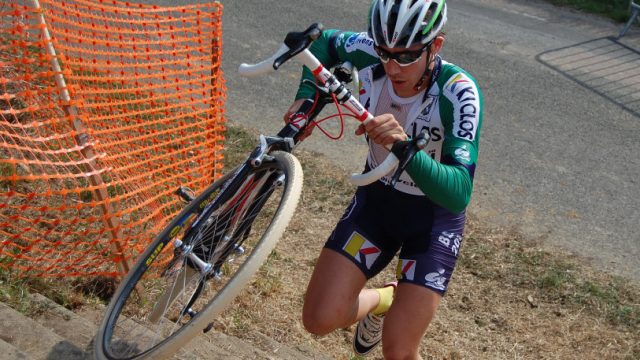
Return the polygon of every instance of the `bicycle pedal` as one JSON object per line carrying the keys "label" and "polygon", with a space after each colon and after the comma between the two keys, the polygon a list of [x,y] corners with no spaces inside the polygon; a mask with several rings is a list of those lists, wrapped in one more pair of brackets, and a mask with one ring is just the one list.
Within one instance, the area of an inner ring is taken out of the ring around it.
{"label": "bicycle pedal", "polygon": [[195,199],[195,195],[194,191],[187,187],[183,186],[180,186],[175,192],[175,194],[179,196],[186,202],[190,202],[194,200]]}

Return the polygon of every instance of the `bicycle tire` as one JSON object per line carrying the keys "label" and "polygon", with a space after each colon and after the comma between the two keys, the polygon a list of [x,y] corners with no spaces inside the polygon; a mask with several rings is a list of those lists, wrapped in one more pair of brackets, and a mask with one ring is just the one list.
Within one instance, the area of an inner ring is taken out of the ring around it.
{"label": "bicycle tire", "polygon": [[[256,185],[250,193],[243,187],[231,196],[219,201],[218,194],[234,172],[229,173],[211,185],[183,209],[154,240],[144,252],[117,289],[108,306],[94,342],[94,353],[97,359],[120,360],[125,359],[166,358],[177,352],[181,347],[208,327],[216,316],[220,314],[245,286],[270,254],[292,217],[302,190],[303,174],[299,161],[291,153],[276,151],[270,154],[273,160],[264,162],[260,167],[250,169],[241,180],[243,184],[259,178],[263,185]],[[211,236],[208,241],[219,241],[213,248],[221,244],[227,246],[218,259],[220,273],[203,275],[184,256],[180,258],[168,245],[182,234],[189,241],[194,241],[192,245],[206,248],[203,243],[198,243],[193,239],[208,238],[198,236],[203,233]],[[212,219],[218,220],[226,208],[232,213],[240,213],[231,233],[225,226],[221,232],[232,235],[218,236],[218,224],[214,225]],[[238,242],[247,247],[245,254],[237,258],[231,258]],[[183,223],[195,220],[204,211],[208,217],[189,228]],[[198,308],[197,314],[191,318],[185,311],[185,305]],[[200,286],[208,287],[198,294],[198,301],[192,304],[192,297]],[[134,289],[144,287],[144,300]],[[155,306],[149,304],[152,297],[158,301]],[[163,282],[169,285],[167,289],[160,290]],[[161,316],[157,315],[157,309],[161,309]],[[166,332],[163,325],[170,327]]]}

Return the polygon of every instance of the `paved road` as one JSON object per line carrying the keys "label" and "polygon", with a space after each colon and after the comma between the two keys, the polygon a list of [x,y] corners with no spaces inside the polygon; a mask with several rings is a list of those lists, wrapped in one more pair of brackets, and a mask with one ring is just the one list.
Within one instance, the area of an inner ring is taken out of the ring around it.
{"label": "paved road", "polygon": [[[485,111],[479,163],[471,211],[485,221],[520,231],[528,237],[567,249],[593,261],[594,266],[640,281],[640,216],[638,205],[640,169],[639,162],[640,119],[634,112],[621,106],[623,94],[614,92],[623,86],[634,97],[640,85],[627,80],[639,73],[632,68],[619,73],[606,90],[597,91],[588,83],[577,83],[581,76],[568,67],[574,61],[561,52],[591,52],[597,50],[580,48],[580,44],[616,34],[619,25],[600,18],[555,8],[543,2],[518,0],[450,0],[447,43],[443,52],[445,58],[464,67],[477,77],[485,95]],[[329,28],[338,26],[365,30],[369,0],[297,1],[292,3],[273,0],[221,0],[225,7],[223,22],[225,43],[223,65],[228,83],[227,115],[230,121],[254,127],[263,132],[274,133],[281,125],[280,116],[290,103],[299,72],[293,64],[286,65],[281,72],[256,80],[240,79],[235,71],[239,63],[262,58],[277,48],[280,40],[291,29],[301,29],[318,20]],[[366,150],[361,140],[348,136],[342,142],[334,142],[317,135],[303,146],[328,155],[350,172],[360,169]],[[640,30],[635,29],[614,46],[640,49]],[[609,51],[602,51],[604,55],[590,59],[601,64],[612,59]],[[640,61],[640,56],[631,52],[629,62]],[[354,127],[351,122],[346,131],[350,134]]]}

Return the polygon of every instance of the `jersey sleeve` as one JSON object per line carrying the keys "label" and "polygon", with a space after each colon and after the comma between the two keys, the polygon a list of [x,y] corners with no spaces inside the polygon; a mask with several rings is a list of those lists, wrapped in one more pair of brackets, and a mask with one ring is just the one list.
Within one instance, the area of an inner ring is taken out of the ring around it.
{"label": "jersey sleeve", "polygon": [[407,167],[407,171],[419,188],[435,203],[455,213],[463,211],[470,201],[479,148],[479,140],[482,117],[483,98],[475,79],[459,68],[455,67],[443,72],[440,77],[442,94],[439,100],[439,108],[445,131],[441,161],[436,161],[423,152],[419,153]]}
{"label": "jersey sleeve", "polygon": [[[373,48],[373,41],[368,37],[366,33],[361,33],[332,29],[323,31],[321,37],[314,41],[309,49],[314,56],[327,68],[331,68],[343,62],[348,61],[352,63],[358,70],[379,62],[378,58]],[[315,95],[315,90],[312,86],[303,84],[301,80],[300,86],[296,95],[296,99],[311,98]],[[310,70],[305,66],[302,73],[302,80],[306,79],[315,81],[314,77]]]}

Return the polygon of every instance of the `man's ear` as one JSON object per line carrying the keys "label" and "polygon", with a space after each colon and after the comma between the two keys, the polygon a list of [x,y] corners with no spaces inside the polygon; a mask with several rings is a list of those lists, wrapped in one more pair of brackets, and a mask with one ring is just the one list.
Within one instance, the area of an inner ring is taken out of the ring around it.
{"label": "man's ear", "polygon": [[434,55],[439,53],[445,41],[445,37],[441,35],[439,35],[435,37],[432,44],[431,45],[431,53],[434,54]]}

